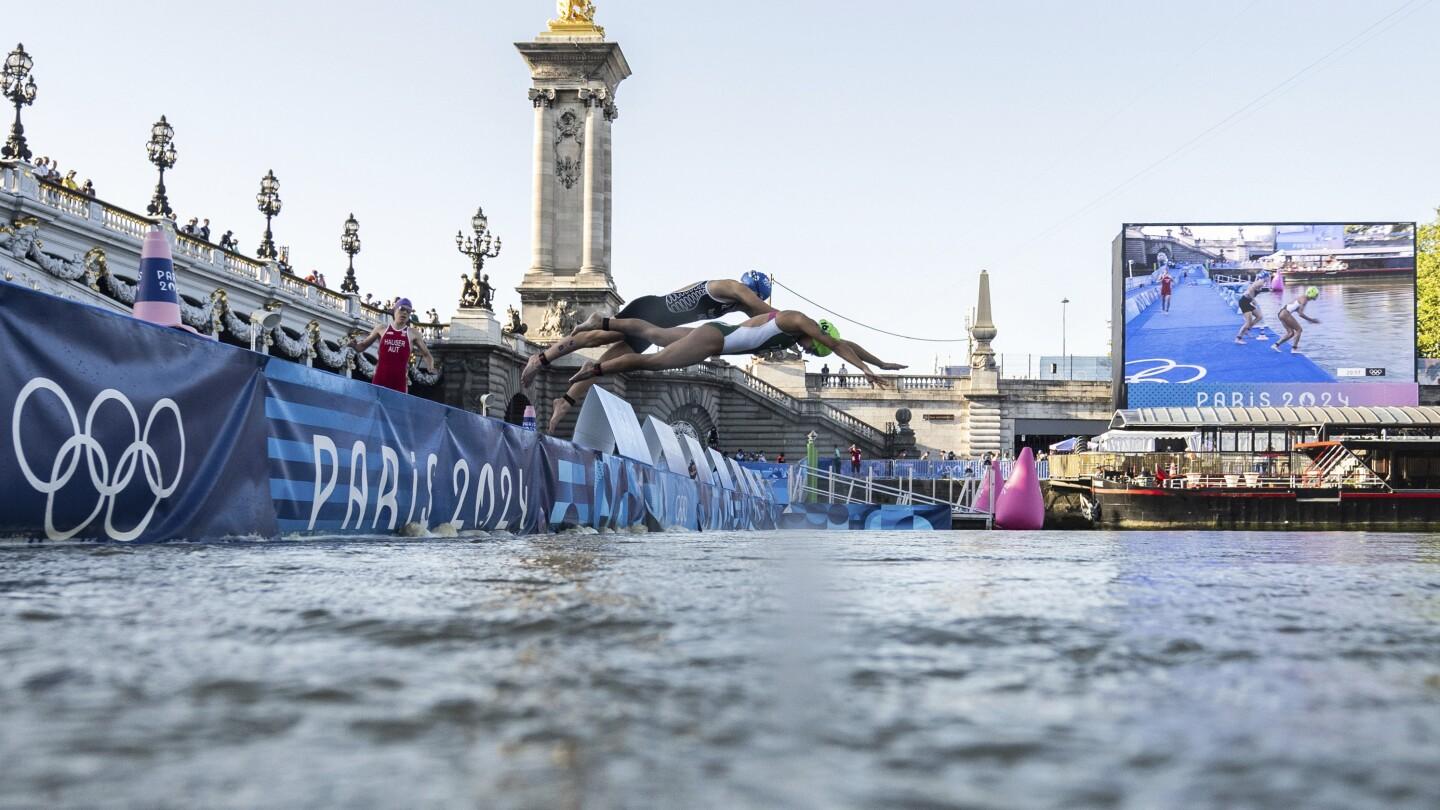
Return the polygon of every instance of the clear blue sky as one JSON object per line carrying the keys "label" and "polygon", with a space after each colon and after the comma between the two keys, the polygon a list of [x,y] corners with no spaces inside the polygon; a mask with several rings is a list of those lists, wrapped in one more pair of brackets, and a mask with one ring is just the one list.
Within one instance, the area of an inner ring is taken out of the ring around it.
{"label": "clear blue sky", "polygon": [[[1058,353],[1061,297],[1070,298],[1068,337],[1072,353],[1107,352],[1109,245],[1123,221],[1427,220],[1440,202],[1439,111],[1433,100],[1440,4],[1430,0],[1145,2],[673,2],[597,0],[598,21],[623,48],[635,74],[618,90],[614,275],[627,298],[758,267],[839,312],[906,334],[960,338],[981,267],[990,269],[1000,352]],[[532,117],[528,73],[512,43],[533,38],[556,9],[548,1],[288,3],[144,5],[50,1],[9,16],[7,48],[20,39],[35,58],[39,100],[24,113],[32,148],[93,179],[103,199],[137,210],[147,203],[155,180],[143,148],[151,123],[164,113],[175,127],[180,161],[166,181],[178,214],[208,216],[218,232],[235,228],[245,252],[253,253],[264,225],[253,199],[267,168],[280,177],[284,209],[274,228],[302,273],[317,267],[337,286],[345,264],[337,239],[351,210],[362,223],[363,252],[356,258],[362,289],[451,313],[467,263],[455,250],[453,236],[481,203],[506,247],[489,266],[502,312],[528,263]],[[963,363],[964,344],[922,344],[884,337],[841,322],[847,336],[927,371],[936,355]],[[777,305],[800,304],[781,290]]]}

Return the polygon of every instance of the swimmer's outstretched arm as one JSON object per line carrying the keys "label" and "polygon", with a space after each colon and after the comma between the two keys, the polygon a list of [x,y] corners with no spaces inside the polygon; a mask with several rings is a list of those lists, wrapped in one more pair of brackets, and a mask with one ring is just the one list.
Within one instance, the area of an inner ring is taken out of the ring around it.
{"label": "swimmer's outstretched arm", "polygon": [[783,331],[792,334],[799,333],[829,348],[842,358],[854,364],[875,387],[887,387],[886,381],[874,373],[866,364],[860,353],[856,351],[858,345],[846,340],[837,340],[821,330],[817,322],[798,311],[788,310],[780,313],[777,317],[777,323]]}
{"label": "swimmer's outstretched arm", "polygon": [[842,339],[840,342],[847,344],[855,353],[866,361],[882,369],[889,370],[900,370],[908,367],[905,364],[889,363],[881,360],[877,357],[870,353],[858,344],[852,341]]}

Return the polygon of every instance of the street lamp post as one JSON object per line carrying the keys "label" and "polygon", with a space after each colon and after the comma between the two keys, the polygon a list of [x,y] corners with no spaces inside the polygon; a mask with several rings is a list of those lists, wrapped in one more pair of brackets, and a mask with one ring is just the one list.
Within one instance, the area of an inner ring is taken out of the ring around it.
{"label": "street lamp post", "polygon": [[460,302],[462,307],[478,306],[484,309],[490,309],[492,305],[493,290],[482,273],[485,259],[497,257],[501,250],[501,239],[488,230],[488,220],[480,206],[471,221],[474,234],[473,238],[465,237],[462,231],[457,231],[456,240],[457,250],[471,259],[473,271],[473,280],[466,279]]}
{"label": "street lamp post", "polygon": [[1062,362],[1066,365],[1068,378],[1069,374],[1070,366],[1068,359],[1067,347],[1066,343],[1067,333],[1066,315],[1069,301],[1068,297],[1063,297],[1062,301]]}
{"label": "street lamp post", "polygon": [[161,119],[152,126],[151,138],[146,144],[148,160],[159,169],[159,177],[156,189],[151,201],[147,207],[147,212],[153,216],[170,216],[174,213],[169,205],[163,178],[165,170],[174,166],[178,157],[173,141],[174,132],[163,114]]}
{"label": "street lamp post", "polygon": [[256,196],[258,210],[266,216],[266,227],[264,236],[257,252],[257,257],[264,259],[273,259],[278,258],[271,228],[271,220],[280,213],[282,206],[282,201],[278,193],[279,183],[271,169],[261,181],[260,191]]}
{"label": "street lamp post", "polygon": [[349,263],[346,275],[341,286],[341,291],[347,293],[358,293],[359,289],[353,266],[353,258],[361,249],[361,241],[358,235],[359,224],[352,212],[344,224],[341,239],[341,249],[349,258]]}
{"label": "street lamp post", "polygon": [[21,120],[21,107],[32,104],[36,96],[37,87],[30,73],[34,61],[20,43],[6,58],[0,76],[0,90],[15,106],[15,119],[8,139],[0,151],[0,155],[7,159],[29,160],[32,154],[27,145]]}

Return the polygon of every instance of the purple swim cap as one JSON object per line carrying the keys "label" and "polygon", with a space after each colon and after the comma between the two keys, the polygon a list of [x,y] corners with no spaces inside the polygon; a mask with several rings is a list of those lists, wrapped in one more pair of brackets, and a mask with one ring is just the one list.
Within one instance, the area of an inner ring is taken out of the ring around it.
{"label": "purple swim cap", "polygon": [[404,307],[413,311],[414,307],[410,300],[410,299],[402,297],[395,301],[394,306],[397,309],[401,307]]}

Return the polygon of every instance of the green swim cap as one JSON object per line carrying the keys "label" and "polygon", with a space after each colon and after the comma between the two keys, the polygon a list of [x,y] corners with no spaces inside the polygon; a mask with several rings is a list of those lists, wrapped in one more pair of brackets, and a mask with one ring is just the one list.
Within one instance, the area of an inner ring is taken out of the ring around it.
{"label": "green swim cap", "polygon": [[[818,323],[820,330],[835,340],[840,339],[840,333],[837,327],[827,320],[822,319]],[[831,354],[832,350],[819,341],[811,339],[812,351],[816,356],[824,357]]]}
{"label": "green swim cap", "polygon": [[1320,292],[1318,288],[1319,287],[1311,286],[1306,289],[1305,293],[1307,298],[1312,300],[1318,298]]}

